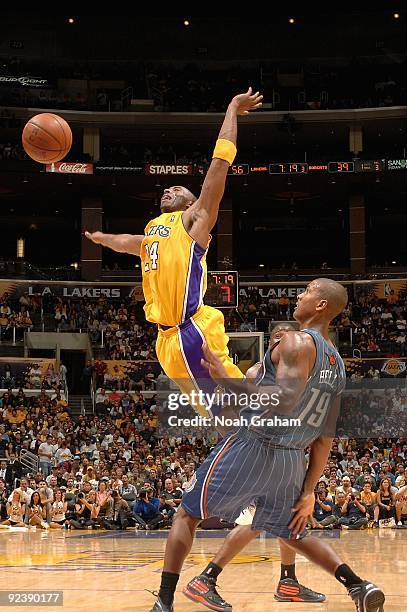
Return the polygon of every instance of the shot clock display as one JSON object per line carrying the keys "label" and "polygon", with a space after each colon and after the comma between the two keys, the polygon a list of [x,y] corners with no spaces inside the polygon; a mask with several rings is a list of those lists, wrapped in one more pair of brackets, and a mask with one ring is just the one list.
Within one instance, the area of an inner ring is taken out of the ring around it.
{"label": "shot clock display", "polygon": [[207,284],[207,290],[205,298],[205,303],[218,308],[236,308],[238,305],[238,271],[208,271]]}

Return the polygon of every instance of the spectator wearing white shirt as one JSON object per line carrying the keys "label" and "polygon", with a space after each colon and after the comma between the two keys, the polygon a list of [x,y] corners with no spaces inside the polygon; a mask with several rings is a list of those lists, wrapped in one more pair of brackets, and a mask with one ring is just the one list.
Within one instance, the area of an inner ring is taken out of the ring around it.
{"label": "spectator wearing white shirt", "polygon": [[49,476],[51,472],[52,462],[53,457],[54,447],[52,443],[52,437],[47,435],[47,441],[40,444],[38,449],[39,463],[39,467],[41,471],[45,478]]}
{"label": "spectator wearing white shirt", "polygon": [[1,461],[0,466],[0,479],[5,480],[6,470],[7,466],[7,462],[5,461]]}
{"label": "spectator wearing white shirt", "polygon": [[73,458],[71,450],[67,447],[67,443],[63,438],[60,442],[59,447],[56,451],[55,453],[55,457],[57,465],[64,462],[69,461]]}

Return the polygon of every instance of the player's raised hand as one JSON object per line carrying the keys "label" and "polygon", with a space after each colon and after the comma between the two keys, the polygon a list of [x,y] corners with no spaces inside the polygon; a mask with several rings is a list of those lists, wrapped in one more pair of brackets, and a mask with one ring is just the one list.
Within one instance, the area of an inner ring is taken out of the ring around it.
{"label": "player's raised hand", "polygon": [[223,380],[228,378],[228,374],[222,362],[217,355],[210,350],[206,342],[204,342],[202,346],[204,357],[201,361],[201,364],[208,370],[211,377],[213,379],[216,381]]}
{"label": "player's raised hand", "polygon": [[249,87],[247,92],[238,95],[233,98],[230,104],[235,107],[238,115],[242,115],[249,114],[249,112],[259,108],[262,106],[262,102],[263,96],[258,92],[253,94],[252,87]]}
{"label": "player's raised hand", "polygon": [[99,231],[94,232],[92,233],[88,231],[85,231],[84,234],[87,238],[96,244],[100,244],[102,243],[103,233]]}
{"label": "player's raised hand", "polygon": [[303,532],[306,526],[309,516],[313,515],[315,499],[314,493],[303,493],[297,501],[292,510],[294,515],[291,521],[288,526],[291,531],[294,538],[299,535]]}

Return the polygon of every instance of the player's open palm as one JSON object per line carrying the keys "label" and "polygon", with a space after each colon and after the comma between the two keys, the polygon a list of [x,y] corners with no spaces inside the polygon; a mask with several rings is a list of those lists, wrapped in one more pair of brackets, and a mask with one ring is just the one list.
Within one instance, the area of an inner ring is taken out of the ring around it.
{"label": "player's open palm", "polygon": [[102,240],[103,234],[102,232],[98,231],[92,233],[87,231],[85,231],[85,235],[88,239],[92,241],[96,244],[101,244]]}
{"label": "player's open palm", "polygon": [[202,346],[204,357],[201,361],[202,365],[207,368],[212,379],[216,381],[224,380],[228,378],[228,374],[222,362],[218,356],[210,350],[206,342],[204,342]]}
{"label": "player's open palm", "polygon": [[294,514],[292,519],[288,526],[292,533],[294,537],[301,534],[304,530],[309,519],[309,517],[313,515],[315,499],[314,493],[303,493],[297,501],[292,510]]}
{"label": "player's open palm", "polygon": [[258,92],[252,94],[252,87],[248,87],[250,88],[244,93],[238,95],[233,98],[231,104],[235,106],[238,115],[242,115],[249,114],[249,112],[259,108],[262,106],[262,102],[263,96]]}

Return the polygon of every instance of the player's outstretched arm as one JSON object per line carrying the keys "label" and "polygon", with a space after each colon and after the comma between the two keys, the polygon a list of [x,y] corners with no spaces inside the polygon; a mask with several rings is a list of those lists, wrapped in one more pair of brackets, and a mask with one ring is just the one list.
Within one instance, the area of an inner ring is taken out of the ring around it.
{"label": "player's outstretched arm", "polygon": [[107,234],[98,231],[92,233],[85,230],[85,236],[90,240],[96,244],[100,244],[117,252],[131,254],[140,256],[141,244],[144,238],[144,235],[118,234],[119,235],[111,234]]}
{"label": "player's outstretched arm", "polygon": [[207,244],[209,233],[216,223],[220,202],[223,196],[228,169],[232,163],[236,154],[237,126],[237,116],[246,114],[260,107],[263,96],[257,92],[253,94],[250,86],[248,91],[233,98],[228,107],[218,138],[211,163],[205,178],[199,198],[188,210],[184,212],[183,219],[185,227],[192,237],[200,244]]}

